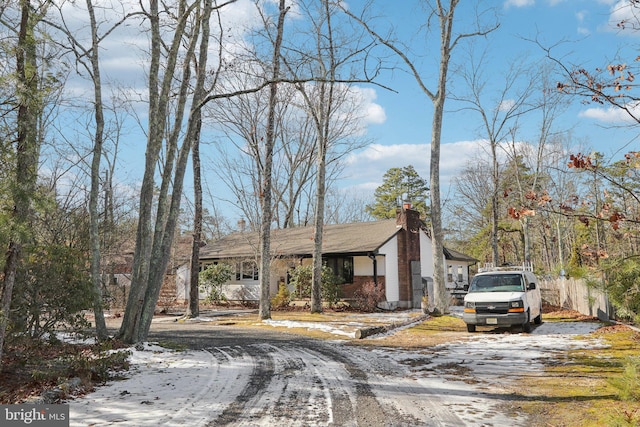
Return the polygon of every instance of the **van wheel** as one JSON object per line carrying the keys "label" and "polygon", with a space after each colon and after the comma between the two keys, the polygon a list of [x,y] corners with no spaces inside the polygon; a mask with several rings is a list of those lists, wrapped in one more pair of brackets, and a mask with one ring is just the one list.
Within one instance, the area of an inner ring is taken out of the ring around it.
{"label": "van wheel", "polygon": [[467,324],[467,330],[469,333],[473,333],[476,332],[476,325],[474,324]]}
{"label": "van wheel", "polygon": [[534,324],[538,325],[542,324],[542,310],[538,316],[534,318]]}
{"label": "van wheel", "polygon": [[526,322],[522,325],[522,328],[524,333],[530,333],[532,329],[532,327],[530,321],[530,316],[528,312],[527,314],[527,318]]}

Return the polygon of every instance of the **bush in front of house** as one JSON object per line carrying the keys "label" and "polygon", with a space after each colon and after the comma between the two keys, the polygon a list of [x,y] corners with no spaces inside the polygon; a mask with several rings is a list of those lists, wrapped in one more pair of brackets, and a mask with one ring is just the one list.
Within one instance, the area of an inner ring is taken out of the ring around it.
{"label": "bush in front of house", "polygon": [[354,307],[365,312],[373,312],[377,310],[378,304],[382,302],[386,299],[384,286],[377,285],[373,282],[366,282],[363,286],[354,293]]}
{"label": "bush in front of house", "polygon": [[[312,265],[299,265],[290,271],[290,279],[289,283],[295,288],[293,297],[301,299],[307,299],[311,298],[312,277]],[[341,299],[341,279],[334,274],[331,268],[323,265],[321,278],[322,288],[322,299],[331,306],[335,305]]]}
{"label": "bush in front of house", "polygon": [[208,267],[199,273],[199,282],[202,289],[208,292],[207,302],[217,304],[228,300],[222,291],[222,286],[233,278],[235,271],[233,266],[223,263],[219,263],[217,264],[209,265]]}
{"label": "bush in front of house", "polygon": [[275,296],[271,298],[271,306],[276,309],[281,308],[285,308],[289,306],[292,300],[290,291],[288,289],[286,283],[280,283],[278,292]]}

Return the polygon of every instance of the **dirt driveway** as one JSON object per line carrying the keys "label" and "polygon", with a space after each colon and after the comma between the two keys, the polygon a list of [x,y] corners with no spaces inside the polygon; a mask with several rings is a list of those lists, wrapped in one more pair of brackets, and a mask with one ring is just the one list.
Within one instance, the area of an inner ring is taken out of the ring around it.
{"label": "dirt driveway", "polygon": [[[107,386],[71,404],[72,425],[130,425],[249,426],[498,426],[529,425],[527,418],[518,412],[518,398],[510,391],[522,375],[536,375],[546,360],[569,348],[599,345],[594,341],[576,340],[574,336],[594,330],[597,323],[546,323],[536,328],[532,334],[506,333],[486,333],[470,334],[443,345],[415,349],[402,349],[376,345],[377,337],[369,338],[364,346],[351,340],[319,340],[282,333],[276,328],[270,330],[201,324],[164,323],[154,324],[149,340],[177,342],[187,345],[191,351],[167,354],[154,348],[138,352],[139,359],[154,357],[155,363],[140,363],[143,368],[126,381]],[[393,339],[392,331],[385,339]]]}

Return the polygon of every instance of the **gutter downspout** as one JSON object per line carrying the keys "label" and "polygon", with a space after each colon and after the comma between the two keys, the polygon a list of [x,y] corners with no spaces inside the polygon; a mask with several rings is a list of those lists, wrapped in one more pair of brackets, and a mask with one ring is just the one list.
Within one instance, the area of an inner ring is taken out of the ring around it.
{"label": "gutter downspout", "polygon": [[377,267],[377,263],[376,254],[371,252],[367,256],[372,260],[373,268],[373,276],[374,286],[377,287],[378,285]]}

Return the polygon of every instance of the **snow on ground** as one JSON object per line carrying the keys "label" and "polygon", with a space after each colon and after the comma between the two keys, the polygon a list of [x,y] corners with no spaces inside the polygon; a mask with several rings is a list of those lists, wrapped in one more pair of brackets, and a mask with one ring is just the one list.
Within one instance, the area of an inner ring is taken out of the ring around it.
{"label": "snow on ground", "polygon": [[90,426],[123,425],[140,427],[161,425],[172,426],[193,426],[202,425],[213,416],[216,410],[221,411],[228,402],[220,401],[218,409],[211,405],[197,405],[201,400],[205,399],[213,388],[233,387],[234,372],[222,369],[214,360],[210,352],[202,351],[174,351],[146,343],[142,349],[130,348],[132,354],[130,358],[131,368],[127,379],[113,382],[87,395],[70,402],[70,426]]}
{"label": "snow on ground", "polygon": [[[471,333],[463,340],[414,351],[399,351],[395,349],[380,348],[372,351],[380,357],[390,358],[401,364],[408,366],[408,379],[440,396],[450,396],[441,399],[446,407],[469,426],[500,426],[525,425],[526,420],[513,418],[496,409],[496,400],[507,399],[511,392],[509,386],[516,384],[524,376],[534,375],[543,371],[545,360],[553,359],[562,351],[584,348],[595,348],[603,345],[597,340],[585,336],[602,325],[594,322],[562,322],[558,323],[544,323],[534,328],[532,334],[516,333]],[[585,339],[577,339],[584,335]]]}
{"label": "snow on ground", "polygon": [[[520,376],[542,370],[544,359],[555,357],[557,352],[573,348],[593,347],[600,344],[594,340],[577,340],[575,336],[586,334],[599,327],[599,323],[545,323],[535,328],[532,334],[490,333],[469,334],[466,339],[434,347],[407,351],[390,350],[382,348],[371,351],[358,350],[359,357],[370,358],[372,376],[379,376],[374,368],[382,357],[406,369],[406,388],[434,390],[434,396],[444,396],[446,409],[454,413],[468,425],[484,425],[485,420],[493,420],[493,426],[509,425],[515,421],[494,410],[497,397],[503,394],[503,383],[517,381]],[[241,392],[252,368],[251,361],[231,357],[225,358],[223,348],[219,348],[215,356],[209,351],[173,351],[154,345],[147,344],[141,349],[130,348],[132,368],[127,379],[110,383],[83,397],[70,401],[70,426],[136,425],[141,427],[154,425],[177,426],[204,426],[228,407]],[[349,326],[335,327],[302,322],[271,322],[273,326],[319,328],[335,334],[353,336],[353,329],[363,325],[356,320]],[[377,393],[378,400],[390,400],[392,396]]]}
{"label": "snow on ground", "polygon": [[328,323],[316,322],[308,322],[285,320],[267,320],[261,323],[275,327],[294,328],[300,328],[310,330],[318,330],[340,336],[345,336],[350,338],[354,338],[358,329],[365,328],[373,324],[390,325],[407,325],[412,322],[416,322],[425,319],[418,310],[408,310],[406,311],[384,313],[374,313],[360,314],[354,313],[349,315],[350,321],[341,323],[335,322]]}

